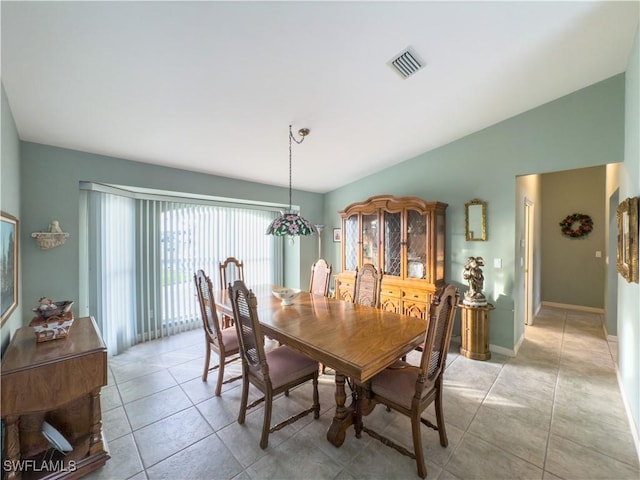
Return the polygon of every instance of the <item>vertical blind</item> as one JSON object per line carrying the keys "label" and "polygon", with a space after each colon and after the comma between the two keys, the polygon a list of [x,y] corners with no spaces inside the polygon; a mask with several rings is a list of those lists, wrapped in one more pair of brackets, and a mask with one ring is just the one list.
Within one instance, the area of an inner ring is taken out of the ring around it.
{"label": "vertical blind", "polygon": [[135,201],[129,198],[97,192],[91,192],[88,211],[89,239],[89,301],[90,309],[100,327],[103,339],[110,355],[114,355],[135,344],[137,330],[136,317],[136,286],[135,282],[136,260],[134,244],[136,227],[135,222]]}
{"label": "vertical blind", "polygon": [[194,272],[202,268],[211,278],[215,288],[220,288],[218,263],[233,255],[244,263],[245,282],[250,286],[270,283],[281,284],[283,279],[283,246],[281,238],[265,235],[266,227],[279,215],[277,211],[142,198],[132,199],[109,193],[89,191],[88,225],[90,230],[88,237],[90,261],[90,291],[89,306],[101,328],[110,353],[116,354],[136,342],[145,341],[199,327],[201,323],[193,279]]}

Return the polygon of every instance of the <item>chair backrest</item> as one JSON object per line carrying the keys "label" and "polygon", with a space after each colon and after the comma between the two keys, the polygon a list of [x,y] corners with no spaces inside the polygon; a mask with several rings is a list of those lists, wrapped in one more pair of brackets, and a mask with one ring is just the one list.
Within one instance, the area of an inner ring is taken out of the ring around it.
{"label": "chair backrest", "polygon": [[382,275],[381,275],[373,264],[365,263],[360,269],[356,269],[356,274],[354,296],[353,302],[357,304],[370,306],[377,308],[379,305],[379,301]]}
{"label": "chair backrest", "polygon": [[210,279],[203,270],[198,270],[194,276],[194,280],[204,328],[206,333],[211,341],[219,345],[219,339],[222,338],[221,334],[221,330],[213,296],[213,287]]}
{"label": "chair backrest", "polygon": [[432,385],[444,372],[446,365],[446,359],[450,343],[456,308],[459,300],[459,291],[454,285],[448,284],[437,291],[432,300],[429,312],[429,323],[427,328],[421,361],[421,366],[423,382],[417,381],[416,390],[421,390],[427,385]]}
{"label": "chair backrest", "polygon": [[264,337],[259,322],[257,311],[257,301],[254,293],[248,289],[242,280],[236,280],[230,288],[229,293],[234,315],[234,321],[237,333],[240,353],[243,360],[244,367],[248,369],[250,373],[259,377],[262,376],[265,382],[269,382],[269,372],[264,349]]}
{"label": "chair backrest", "polygon": [[229,284],[237,280],[240,280],[244,282],[244,276],[243,263],[234,257],[228,257],[225,261],[219,263],[220,279],[220,287],[222,290],[227,289]]}
{"label": "chair backrest", "polygon": [[312,269],[309,290],[310,293],[318,295],[328,296],[329,290],[330,278],[332,271],[332,266],[327,263],[325,259],[320,259],[312,265]]}

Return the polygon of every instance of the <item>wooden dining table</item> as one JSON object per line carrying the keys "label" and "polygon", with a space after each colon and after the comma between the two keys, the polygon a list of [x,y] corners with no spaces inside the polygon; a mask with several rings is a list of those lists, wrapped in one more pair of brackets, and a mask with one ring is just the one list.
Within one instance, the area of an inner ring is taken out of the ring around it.
{"label": "wooden dining table", "polygon": [[[322,296],[301,292],[293,301],[292,305],[284,306],[272,293],[272,285],[261,285],[252,288],[257,300],[258,316],[264,335],[297,350],[335,371],[335,391],[336,409],[333,421],[327,433],[327,439],[337,447],[343,444],[347,430],[355,421],[355,405],[346,406],[345,377],[364,383],[423,342],[426,328],[426,320]],[[214,298],[218,312],[234,316],[227,290],[215,292]]]}

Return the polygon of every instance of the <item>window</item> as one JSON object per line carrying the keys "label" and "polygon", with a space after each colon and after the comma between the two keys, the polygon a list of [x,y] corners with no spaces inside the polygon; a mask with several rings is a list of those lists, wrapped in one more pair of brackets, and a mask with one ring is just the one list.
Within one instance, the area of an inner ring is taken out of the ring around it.
{"label": "window", "polygon": [[201,268],[212,278],[215,288],[220,288],[218,277],[218,263],[230,256],[242,259],[247,285],[282,284],[282,239],[264,234],[267,227],[280,212],[244,205],[217,205],[195,200],[193,204],[184,199],[177,201],[140,195],[130,198],[127,193],[88,183],[91,187],[88,193],[87,223],[88,229],[89,307],[101,329],[110,354],[120,353],[132,344],[200,327],[201,322],[192,275]]}

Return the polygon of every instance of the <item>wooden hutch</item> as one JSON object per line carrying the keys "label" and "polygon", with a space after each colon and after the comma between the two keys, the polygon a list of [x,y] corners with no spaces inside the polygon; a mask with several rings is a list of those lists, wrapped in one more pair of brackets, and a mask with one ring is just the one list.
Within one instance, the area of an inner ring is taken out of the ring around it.
{"label": "wooden hutch", "polygon": [[373,196],[365,201],[352,204],[339,213],[342,219],[341,262],[342,272],[334,276],[336,297],[351,302],[354,289],[355,271],[366,263],[372,263],[383,274],[380,301],[381,308],[390,311],[425,318],[433,293],[445,282],[445,212],[448,204],[437,202],[428,202],[417,197],[396,197],[388,195]]}

